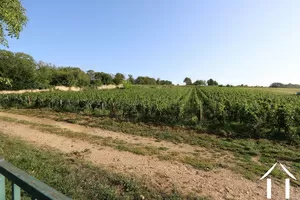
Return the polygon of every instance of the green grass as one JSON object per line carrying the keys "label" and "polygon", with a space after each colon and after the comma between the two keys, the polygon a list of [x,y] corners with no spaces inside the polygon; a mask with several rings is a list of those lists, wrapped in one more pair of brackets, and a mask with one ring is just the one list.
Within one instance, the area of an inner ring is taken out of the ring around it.
{"label": "green grass", "polygon": [[[166,194],[162,191],[152,188],[146,183],[128,176],[121,175],[96,167],[89,163],[81,160],[77,160],[67,155],[51,149],[45,149],[36,148],[35,146],[27,144],[20,140],[0,133],[0,150],[1,154],[6,160],[40,180],[68,196],[74,199],[143,199],[142,196],[146,199],[194,199],[191,195],[190,197],[180,196],[174,189],[172,194]],[[197,199],[206,199],[200,197]]]}
{"label": "green grass", "polygon": [[[181,154],[177,152],[167,151],[169,149],[165,147],[161,147],[145,146],[146,145],[127,143],[126,141],[117,139],[103,137],[84,133],[76,132],[71,131],[66,129],[62,129],[51,125],[39,124],[28,121],[20,120],[8,117],[2,117],[1,115],[0,120],[11,122],[29,125],[33,129],[40,130],[40,131],[65,137],[70,138],[77,139],[101,146],[108,146],[120,151],[125,151],[133,153],[138,155],[149,156],[157,156],[161,160],[175,160],[183,163],[188,164],[200,170],[204,170],[206,171],[210,170],[219,166],[216,162],[216,160],[203,160],[203,158],[192,155],[184,154],[184,156],[180,156]],[[81,152],[74,152],[75,154]]]}
{"label": "green grass", "polygon": [[[299,169],[300,154],[299,149],[300,145],[292,144],[282,141],[280,141],[261,139],[256,140],[252,139],[233,139],[219,136],[212,134],[207,134],[200,131],[180,127],[156,126],[150,124],[126,122],[110,118],[87,116],[69,113],[61,113],[44,110],[7,110],[10,112],[40,117],[51,118],[60,121],[64,121],[67,119],[77,117],[79,124],[88,126],[101,128],[114,131],[118,131],[133,135],[155,138],[159,141],[169,141],[177,144],[182,143],[208,148],[211,152],[231,152],[235,157],[234,165],[230,164],[229,167],[230,169],[243,175],[243,176],[252,180],[257,180],[278,160],[289,167],[292,173],[296,174]],[[167,160],[173,157],[169,155],[160,155],[159,158]],[[274,176],[278,178],[282,178],[282,174],[275,170]],[[255,162],[251,159],[254,157],[259,157],[259,161]],[[187,160],[192,165],[197,166],[192,160]],[[299,185],[298,181],[292,183]]]}
{"label": "green grass", "polygon": [[252,87],[254,88],[249,87],[244,89],[253,90],[257,90],[269,92],[281,93],[288,94],[297,94],[295,93],[300,92],[300,88],[258,88]]}

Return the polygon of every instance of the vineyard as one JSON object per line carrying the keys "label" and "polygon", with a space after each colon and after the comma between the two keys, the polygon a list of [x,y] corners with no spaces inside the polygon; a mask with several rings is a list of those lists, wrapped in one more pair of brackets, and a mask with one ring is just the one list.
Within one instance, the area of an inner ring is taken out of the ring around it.
{"label": "vineyard", "polygon": [[274,93],[261,90],[250,90],[242,88],[195,87],[164,87],[162,88],[137,88],[102,91],[64,92],[58,91],[38,93],[10,94],[4,94],[0,95],[0,104],[2,108],[45,108],[63,112],[71,112],[83,114],[88,114],[96,116],[107,116],[116,118],[122,120],[137,121],[149,123],[183,126],[209,131],[210,130],[219,131],[227,136],[236,137],[263,138],[283,139],[293,141],[297,141],[300,133],[300,97],[292,94],[286,94]]}

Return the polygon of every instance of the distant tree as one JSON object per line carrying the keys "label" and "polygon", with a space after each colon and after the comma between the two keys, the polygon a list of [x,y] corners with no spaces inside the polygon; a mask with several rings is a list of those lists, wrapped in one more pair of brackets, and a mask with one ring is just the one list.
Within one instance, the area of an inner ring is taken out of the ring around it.
{"label": "distant tree", "polygon": [[73,67],[59,67],[61,68],[57,68],[54,72],[52,80],[51,85],[61,85],[69,87],[72,86],[76,86],[80,87],[89,85],[90,83],[90,77],[84,72],[79,68]]}
{"label": "distant tree", "polygon": [[160,78],[157,78],[156,83],[158,85],[160,85],[160,80],[161,82]]}
{"label": "distant tree", "polygon": [[186,77],[183,82],[187,85],[192,85],[192,80],[188,77]]}
{"label": "distant tree", "polygon": [[218,85],[218,82],[212,79],[208,79],[210,80],[207,80],[207,85],[211,86]]}
{"label": "distant tree", "polygon": [[277,82],[273,83],[268,87],[279,88],[300,88],[300,85],[298,84],[291,84],[293,83],[285,84]]}
{"label": "distant tree", "polygon": [[171,81],[167,80],[160,80],[159,84],[162,85],[173,85],[173,83]]}
{"label": "distant tree", "polygon": [[113,82],[113,78],[112,75],[108,74],[109,73],[99,72],[95,72],[95,78],[96,82],[100,83],[104,85],[107,85],[115,83]]}
{"label": "distant tree", "polygon": [[214,80],[213,79],[209,79],[208,81],[207,79],[207,84],[210,86],[214,84]]}
{"label": "distant tree", "polygon": [[135,83],[135,84],[148,85],[156,85],[156,79],[148,77],[149,76],[142,77],[144,76],[140,76],[136,78]]}
{"label": "distant tree", "polygon": [[19,35],[23,28],[26,24],[28,20],[25,13],[25,9],[22,5],[20,1],[21,0],[0,0],[0,44],[5,45],[3,46],[8,46],[8,42],[7,41],[6,36],[10,36],[11,38],[16,37],[14,38],[19,38]]}
{"label": "distant tree", "polygon": [[125,77],[122,73],[118,73],[114,76],[113,80],[116,85],[118,85],[122,83],[125,79]]}
{"label": "distant tree", "polygon": [[204,80],[196,80],[193,84],[193,85],[197,85],[204,86],[206,85],[206,81]]}
{"label": "distant tree", "polygon": [[93,70],[88,70],[87,73],[90,78],[91,81],[94,81],[95,79],[95,71]]}
{"label": "distant tree", "polygon": [[55,70],[56,70],[54,65],[53,65],[39,61],[36,68],[37,78],[38,88],[42,89],[44,88],[48,88],[49,86],[52,81],[53,75]]}
{"label": "distant tree", "polygon": [[279,88],[284,87],[284,84],[282,83],[277,82],[273,83],[269,86],[275,88]]}
{"label": "distant tree", "polygon": [[134,84],[135,80],[131,74],[129,74],[128,77],[127,81],[128,81],[132,84]]}

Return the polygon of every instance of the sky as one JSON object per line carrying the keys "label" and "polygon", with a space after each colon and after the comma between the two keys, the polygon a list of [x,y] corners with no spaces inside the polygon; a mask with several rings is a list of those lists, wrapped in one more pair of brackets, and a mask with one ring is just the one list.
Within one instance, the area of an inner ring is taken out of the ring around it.
{"label": "sky", "polygon": [[294,0],[131,0],[32,0],[23,0],[22,2],[27,11],[29,21],[18,39],[9,39],[9,50],[15,52],[24,52],[33,56],[36,61],[42,61],[54,64],[58,66],[72,66],[79,67],[85,71],[90,70],[117,73],[131,74],[135,77],[140,76],[148,76],[170,80],[177,84],[183,84],[184,77],[189,77],[194,81],[198,79],[205,80],[212,78],[223,84],[269,85],[273,82],[294,83],[300,84],[300,0]]}

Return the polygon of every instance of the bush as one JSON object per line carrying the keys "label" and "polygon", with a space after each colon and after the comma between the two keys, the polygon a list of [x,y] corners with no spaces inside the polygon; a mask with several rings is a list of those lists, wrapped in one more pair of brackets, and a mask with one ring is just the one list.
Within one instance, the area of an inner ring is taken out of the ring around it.
{"label": "bush", "polygon": [[124,89],[128,89],[132,87],[132,83],[128,81],[125,80],[122,82],[123,86]]}

